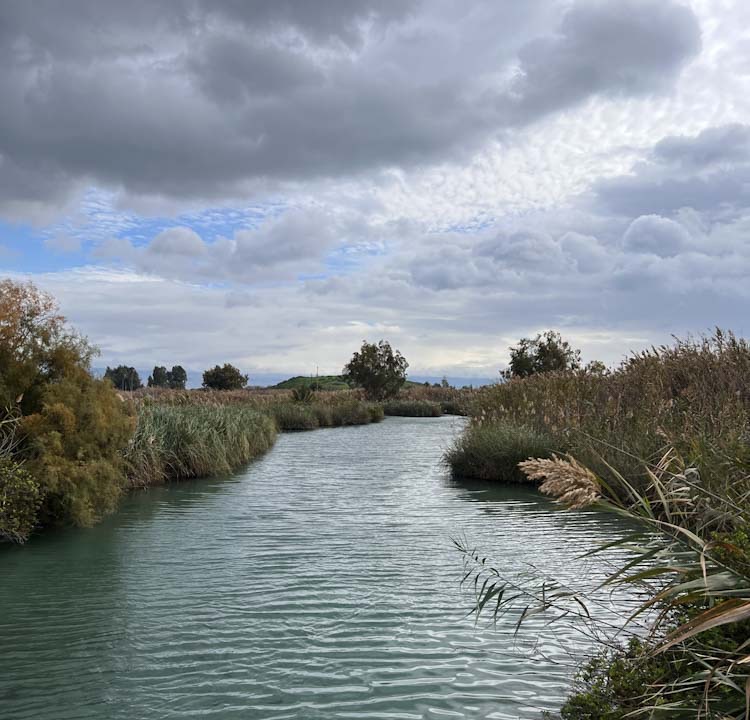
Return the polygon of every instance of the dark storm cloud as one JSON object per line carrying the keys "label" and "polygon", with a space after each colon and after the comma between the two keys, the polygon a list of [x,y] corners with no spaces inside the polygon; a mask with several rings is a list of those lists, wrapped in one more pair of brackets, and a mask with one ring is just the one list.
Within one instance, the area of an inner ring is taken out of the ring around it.
{"label": "dark storm cloud", "polygon": [[[328,0],[320,2],[218,0],[214,2],[30,2],[12,0],[0,3],[0,97],[0,207],[26,200],[56,203],[85,182],[139,195],[206,198],[242,194],[262,181],[350,176],[371,169],[447,161],[475,150],[497,131],[529,122],[597,95],[636,95],[663,90],[700,47],[699,25],[690,10],[669,0],[631,0],[615,3],[580,0],[560,16],[559,3],[495,3],[467,12],[456,2],[385,2],[373,0]],[[517,80],[502,83],[515,67]]]}

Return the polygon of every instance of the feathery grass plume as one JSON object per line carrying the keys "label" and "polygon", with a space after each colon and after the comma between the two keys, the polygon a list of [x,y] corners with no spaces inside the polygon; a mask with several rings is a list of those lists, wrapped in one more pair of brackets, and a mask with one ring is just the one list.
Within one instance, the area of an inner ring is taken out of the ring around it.
{"label": "feathery grass plume", "polygon": [[592,505],[601,498],[600,487],[596,477],[589,469],[583,466],[570,456],[564,459],[553,454],[551,458],[537,458],[529,459],[518,464],[519,468],[523,471],[530,480],[542,481],[539,488],[542,493],[554,497],[559,503],[567,505],[571,509],[578,509]]}

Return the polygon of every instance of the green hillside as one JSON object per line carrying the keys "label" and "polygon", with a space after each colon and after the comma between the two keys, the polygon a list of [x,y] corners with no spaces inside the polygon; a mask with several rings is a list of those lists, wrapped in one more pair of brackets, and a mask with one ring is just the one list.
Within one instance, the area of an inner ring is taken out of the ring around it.
{"label": "green hillside", "polygon": [[316,377],[300,376],[295,376],[273,386],[276,389],[283,389],[290,390],[307,386],[317,382],[320,389],[324,391],[345,390],[349,387],[341,376],[320,376]]}
{"label": "green hillside", "polygon": [[[332,391],[349,389],[349,385],[345,381],[342,376],[320,376],[316,377],[302,376],[296,376],[288,379],[273,386],[274,389],[279,389],[290,390],[310,385],[317,382],[321,391]],[[421,386],[422,384],[406,380],[405,387]]]}

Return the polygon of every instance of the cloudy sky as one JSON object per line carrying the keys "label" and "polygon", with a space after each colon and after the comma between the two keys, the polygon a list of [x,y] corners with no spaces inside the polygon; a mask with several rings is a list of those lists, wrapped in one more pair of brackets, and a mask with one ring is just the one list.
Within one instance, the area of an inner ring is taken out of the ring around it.
{"label": "cloudy sky", "polygon": [[584,358],[616,362],[628,351],[718,325],[748,334],[750,255],[750,4],[740,0],[190,0],[172,2],[81,0],[2,0],[0,14],[0,267],[4,275],[28,277],[57,296],[67,317],[102,348],[102,364],[125,363],[141,367],[178,362],[195,370],[228,360],[255,374],[337,372],[363,339],[387,338],[406,355],[414,374],[492,377],[507,361],[507,347],[521,336],[554,327],[584,350]]}

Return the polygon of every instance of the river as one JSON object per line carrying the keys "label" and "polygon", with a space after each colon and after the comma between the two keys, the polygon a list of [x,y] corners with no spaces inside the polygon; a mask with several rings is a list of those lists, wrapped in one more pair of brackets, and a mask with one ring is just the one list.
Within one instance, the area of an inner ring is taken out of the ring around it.
{"label": "river", "polygon": [[461,418],[389,418],[381,424],[282,435],[268,454],[232,477],[185,482],[133,494],[124,500],[120,511],[95,528],[46,533],[23,547],[0,547],[0,717],[4,720],[153,720],[165,718],[258,719],[268,720],[473,718],[530,719],[561,705],[574,664],[557,646],[584,651],[586,640],[560,625],[561,641],[531,648],[532,627],[513,640],[513,618],[501,618],[496,625],[467,616],[473,596],[459,584],[464,566],[450,539],[463,536],[503,571],[533,570],[575,584],[593,583],[606,572],[606,559],[576,560],[581,553],[627,532],[619,519],[597,512],[566,512],[529,490],[452,482],[440,462],[442,453],[462,426]]}

